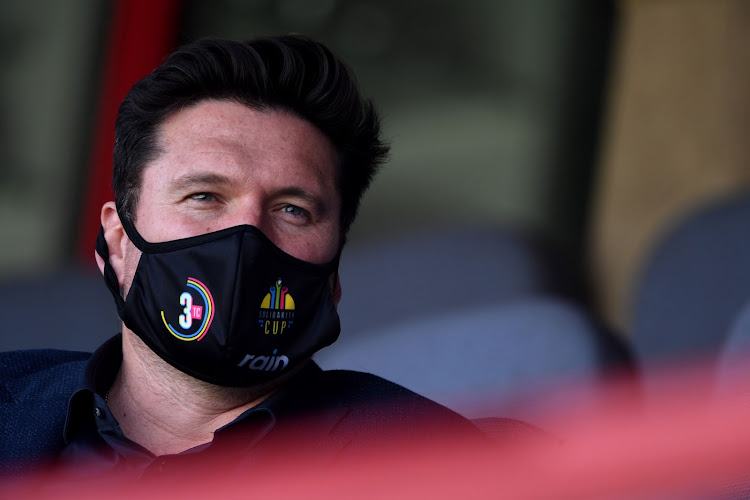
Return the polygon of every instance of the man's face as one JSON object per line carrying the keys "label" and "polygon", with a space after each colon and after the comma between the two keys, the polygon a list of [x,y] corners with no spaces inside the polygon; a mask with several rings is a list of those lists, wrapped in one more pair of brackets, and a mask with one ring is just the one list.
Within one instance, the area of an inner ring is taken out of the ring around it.
{"label": "man's face", "polygon": [[[147,165],[143,171],[140,194],[134,215],[136,228],[147,242],[161,242],[194,236],[242,224],[249,224],[258,228],[281,249],[299,259],[314,263],[326,263],[333,259],[339,247],[341,202],[336,179],[336,153],[328,138],[309,122],[284,112],[255,110],[236,102],[207,100],[172,114],[160,127],[158,141],[161,150],[156,160]],[[129,241],[125,250],[124,286],[129,287],[141,254]]]}

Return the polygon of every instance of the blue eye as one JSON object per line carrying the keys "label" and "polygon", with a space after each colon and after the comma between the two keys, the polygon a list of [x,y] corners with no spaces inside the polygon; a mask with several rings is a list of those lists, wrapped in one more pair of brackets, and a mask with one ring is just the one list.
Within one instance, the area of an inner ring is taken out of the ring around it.
{"label": "blue eye", "polygon": [[202,192],[200,193],[196,193],[191,195],[190,198],[195,200],[202,201],[214,201],[215,199],[214,195],[210,193],[206,193]]}
{"label": "blue eye", "polygon": [[282,208],[283,212],[291,214],[297,216],[305,216],[307,212],[303,209],[299,207],[292,205],[287,205]]}

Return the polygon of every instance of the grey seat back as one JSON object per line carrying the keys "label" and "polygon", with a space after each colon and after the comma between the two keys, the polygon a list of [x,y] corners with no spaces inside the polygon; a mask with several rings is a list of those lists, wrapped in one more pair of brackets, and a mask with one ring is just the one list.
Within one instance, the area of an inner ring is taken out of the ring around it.
{"label": "grey seat back", "polygon": [[[743,194],[733,198],[708,204],[687,215],[668,232],[657,247],[644,271],[635,295],[632,334],[634,351],[642,367],[647,389],[656,392],[661,386],[659,375],[664,364],[686,360],[699,360],[705,363],[713,363],[724,344],[733,322],[750,296],[750,196]],[[710,395],[710,383],[695,389]]]}
{"label": "grey seat back", "polygon": [[315,359],[324,368],[352,369],[372,373],[393,381],[441,403],[470,418],[498,415],[529,419],[528,407],[536,397],[544,394],[548,404],[560,403],[591,402],[599,397],[600,384],[613,367],[627,365],[628,358],[622,344],[608,334],[580,307],[555,297],[514,299],[504,303],[431,314],[372,332],[365,337],[341,338],[336,344],[319,352]]}
{"label": "grey seat back", "polygon": [[750,405],[750,298],[744,306],[729,330],[724,344],[717,357],[715,375],[715,387],[716,395],[720,397],[725,396],[741,397],[746,405]]}
{"label": "grey seat back", "polygon": [[0,283],[0,315],[3,319],[3,329],[0,338],[0,351],[40,348],[55,348],[71,350],[90,351],[95,349],[105,340],[121,330],[114,301],[98,271],[90,268],[72,267],[50,273]]}
{"label": "grey seat back", "polygon": [[343,294],[339,309],[345,336],[364,336],[369,331],[432,313],[496,303],[531,295],[548,294],[577,299],[580,295],[576,281],[569,274],[570,267],[551,246],[530,235],[505,228],[485,227],[445,227],[377,242],[370,242],[345,248],[340,266]]}

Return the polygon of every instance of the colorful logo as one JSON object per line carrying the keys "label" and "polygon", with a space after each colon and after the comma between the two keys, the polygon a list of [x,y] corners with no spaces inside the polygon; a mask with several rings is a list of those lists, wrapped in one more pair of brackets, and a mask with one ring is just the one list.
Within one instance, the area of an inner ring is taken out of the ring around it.
{"label": "colorful logo", "polygon": [[287,287],[282,285],[282,280],[278,279],[263,299],[260,306],[259,317],[259,324],[263,329],[265,334],[283,334],[285,330],[292,326],[294,318],[295,302]]}
{"label": "colorful logo", "polygon": [[[164,324],[173,336],[184,341],[200,341],[205,335],[210,326],[214,316],[214,300],[208,288],[201,282],[195,278],[189,277],[187,281],[188,290],[180,294],[179,301],[182,311],[178,319],[179,330],[166,321],[164,310],[160,312]],[[196,304],[194,293],[198,299],[198,303]]]}

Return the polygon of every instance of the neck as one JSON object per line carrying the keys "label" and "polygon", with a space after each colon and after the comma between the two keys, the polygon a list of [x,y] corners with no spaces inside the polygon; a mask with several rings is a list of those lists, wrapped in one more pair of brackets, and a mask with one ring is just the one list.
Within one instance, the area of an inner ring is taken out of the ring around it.
{"label": "neck", "polygon": [[233,388],[218,386],[201,381],[178,370],[162,360],[152,351],[132,332],[123,327],[123,361],[119,372],[109,393],[108,403],[124,434],[130,439],[157,455],[175,454],[211,441],[215,430],[231,422],[243,412],[259,403],[273,392],[273,387]]}

